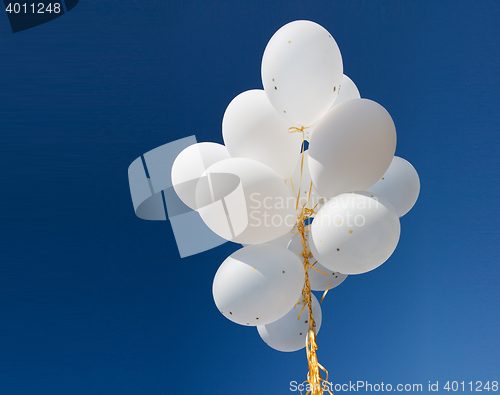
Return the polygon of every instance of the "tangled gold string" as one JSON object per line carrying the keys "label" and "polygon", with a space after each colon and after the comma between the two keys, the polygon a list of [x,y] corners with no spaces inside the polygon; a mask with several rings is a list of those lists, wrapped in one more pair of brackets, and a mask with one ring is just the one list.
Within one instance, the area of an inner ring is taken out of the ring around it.
{"label": "tangled gold string", "polygon": [[[312,210],[304,205],[298,218],[297,225],[298,232],[300,233],[303,250],[302,255],[304,259],[303,262],[305,274],[304,286],[302,292],[302,298],[299,302],[304,302],[304,308],[307,303],[308,310],[308,322],[309,326],[306,338],[306,351],[308,362],[309,371],[305,382],[309,383],[310,388],[306,395],[322,395],[325,388],[332,395],[333,395],[328,386],[323,383],[328,384],[328,372],[318,361],[316,350],[318,349],[316,341],[316,333],[315,329],[316,325],[313,315],[312,308],[312,296],[308,272],[310,267],[314,267],[309,261],[310,252],[306,234],[309,232],[309,225],[305,225],[305,221],[314,214],[316,205]],[[321,378],[321,369],[326,373],[326,379]]]}
{"label": "tangled gold string", "polygon": [[[309,383],[309,389],[306,395],[323,395],[325,387],[329,394],[333,395],[328,386],[328,372],[318,361],[316,350],[318,349],[316,341],[316,333],[315,329],[316,325],[313,315],[312,306],[312,296],[309,278],[309,268],[313,268],[319,272],[329,276],[313,266],[318,262],[312,264],[308,261],[311,256],[306,234],[309,232],[308,226],[304,222],[315,214],[316,205],[311,209],[309,207],[310,197],[312,190],[312,182],[311,182],[308,199],[307,203],[303,205],[297,219],[297,229],[301,236],[301,240],[303,249],[302,253],[305,276],[304,286],[302,292],[302,298],[298,303],[304,303],[298,318],[299,319],[306,305],[308,308],[308,322],[309,326],[306,338],[306,351],[309,371],[307,375],[307,379],[304,383]],[[304,159],[304,150],[302,150],[300,183],[297,197],[296,210],[298,210],[302,178]],[[305,126],[300,128],[290,128],[289,133],[302,132],[303,136],[302,141],[302,147],[304,143],[304,132]],[[331,282],[325,291],[321,300],[323,300],[330,287]],[[321,369],[326,375],[326,379],[321,378]],[[292,181],[292,187],[295,192]]]}

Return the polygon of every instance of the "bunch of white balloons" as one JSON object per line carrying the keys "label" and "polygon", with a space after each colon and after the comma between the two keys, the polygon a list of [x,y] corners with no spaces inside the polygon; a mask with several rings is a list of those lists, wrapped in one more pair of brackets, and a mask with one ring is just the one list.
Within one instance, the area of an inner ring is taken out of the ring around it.
{"label": "bunch of white balloons", "polygon": [[[312,290],[323,291],[336,287],[349,275],[369,272],[386,261],[396,248],[400,234],[400,218],[412,208],[418,197],[420,186],[418,174],[410,163],[394,155],[396,147],[396,130],[391,116],[380,104],[360,97],[357,87],[343,72],[342,56],[336,42],[329,32],[314,22],[301,20],[288,23],[275,33],[265,49],[262,61],[263,90],[250,90],[237,95],[226,108],[222,123],[223,145],[212,143],[196,143],[180,153],[173,164],[171,176],[174,188],[180,199],[199,214],[207,226],[220,237],[244,245],[224,261],[216,273],[212,287],[215,304],[225,317],[241,325],[256,326],[261,337],[270,346],[281,351],[295,351],[304,347],[308,324],[307,314],[300,314],[306,302],[302,296],[304,284],[303,246],[301,236],[297,231],[297,218],[304,206],[314,210],[307,233],[310,284]],[[317,332],[321,324],[321,307],[313,296],[312,307]],[[306,151],[304,141],[310,142]]]}

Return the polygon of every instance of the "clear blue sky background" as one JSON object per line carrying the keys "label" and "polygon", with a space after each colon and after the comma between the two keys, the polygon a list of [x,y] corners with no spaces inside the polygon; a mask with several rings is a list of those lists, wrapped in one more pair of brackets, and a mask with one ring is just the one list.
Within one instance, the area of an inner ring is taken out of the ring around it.
{"label": "clear blue sky background", "polygon": [[304,380],[307,370],[305,352],[279,353],[262,342],[256,330],[229,322],[218,311],[211,296],[212,279],[219,265],[236,247],[229,244],[193,257],[179,259],[169,222],[140,221],[133,212],[126,171],[133,159],[157,146],[194,134],[201,141],[222,142],[221,123],[225,108],[236,95],[248,89],[261,88],[260,61],[267,42],[278,28],[294,19],[312,19],[331,32],[341,49],[346,74],[355,81],[363,97],[379,102],[392,114],[398,133],[397,155],[411,161],[421,177],[421,195],[414,209],[403,218],[401,239],[393,256],[377,270],[349,278],[328,295],[323,305],[323,325],[318,337],[320,362],[329,369],[333,383],[361,380],[373,383],[419,383],[455,381],[500,380],[499,150],[500,100],[500,6],[498,1],[242,1],[234,2],[108,1],[82,0],[72,12],[47,24],[12,35],[5,12],[0,12],[0,224],[0,395],[172,394],[177,393],[245,394],[289,394],[289,382]]}

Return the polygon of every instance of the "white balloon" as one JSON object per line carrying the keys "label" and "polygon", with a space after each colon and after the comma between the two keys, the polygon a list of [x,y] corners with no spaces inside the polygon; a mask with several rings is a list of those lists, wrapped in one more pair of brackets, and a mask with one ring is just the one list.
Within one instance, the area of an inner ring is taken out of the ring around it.
{"label": "white balloon", "polygon": [[197,192],[197,199],[198,211],[205,224],[218,235],[227,240],[243,244],[258,244],[273,240],[288,233],[295,225],[296,217],[293,197],[286,186],[277,173],[265,165],[252,159],[240,158],[231,158],[219,162],[210,167],[204,174],[204,178],[198,183]]}
{"label": "white balloon", "polygon": [[377,183],[368,188],[369,191],[385,198],[393,205],[399,217],[404,216],[414,205],[418,198],[420,187],[420,182],[418,174],[414,168],[409,162],[402,158],[395,156],[386,172]]}
{"label": "white balloon", "polygon": [[[286,315],[274,322],[264,325],[257,326],[258,333],[264,341],[267,344],[272,348],[284,352],[291,352],[299,350],[305,347],[306,337],[309,328],[308,315],[308,307],[303,305],[306,303],[302,301],[289,311]],[[314,320],[316,324],[315,330],[316,334],[319,332],[322,321],[322,313],[320,305],[316,297],[312,293],[312,308]],[[300,311],[304,308],[298,320]]]}
{"label": "white balloon", "polygon": [[366,99],[354,99],[342,103],[336,106],[317,124],[309,146],[309,168],[313,183],[320,195],[330,198],[345,192],[365,190],[375,183],[384,173],[388,168],[393,158],[396,146],[396,130],[392,119],[388,112],[380,105],[373,101]]}
{"label": "white balloon", "polygon": [[344,74],[342,79],[342,83],[337,98],[334,103],[333,106],[337,105],[348,100],[356,99],[360,99],[360,94],[358,89],[354,83],[349,77]]}
{"label": "white balloon", "polygon": [[312,182],[308,162],[308,151],[305,151],[303,157],[300,158],[294,173],[292,177],[285,181],[290,191],[295,198],[298,199],[298,205],[296,204],[298,214],[304,205],[310,208],[314,208],[318,204],[316,211],[317,212],[322,205],[326,202],[326,199],[318,194]]}
{"label": "white balloon", "polygon": [[[330,108],[329,111],[334,107],[339,104],[348,100],[355,99],[359,99],[360,95],[358,89],[354,83],[349,77],[344,74],[342,79],[342,83],[339,89],[339,93],[335,101]],[[306,140],[310,141],[315,129],[315,125],[322,120],[321,119],[315,124],[305,130],[306,132]]]}
{"label": "white balloon", "polygon": [[261,70],[263,86],[270,101],[278,113],[295,123],[297,127],[312,125],[326,113],[337,97],[342,80],[343,70],[342,58],[337,44],[329,32],[321,26],[311,21],[300,20],[289,23],[278,30],[272,37],[267,45],[263,56]]}
{"label": "white balloon", "polygon": [[216,273],[213,284],[213,297],[218,309],[228,319],[239,324],[252,326],[268,324],[284,316],[294,305],[301,295],[304,279],[304,271],[302,263],[298,257],[290,251],[273,245],[264,244],[248,246],[236,251],[223,262]]}
{"label": "white balloon", "polygon": [[378,267],[388,259],[395,249],[399,240],[400,232],[400,222],[394,208],[383,198],[361,192],[341,194],[326,203],[316,216],[311,226],[310,236],[310,246],[311,252],[321,265],[330,270],[346,274],[358,274],[370,271]]}
{"label": "white balloon", "polygon": [[185,204],[192,209],[197,210],[195,198],[196,187],[199,179],[206,170],[212,165],[222,160],[229,159],[230,157],[229,153],[225,146],[219,144],[207,142],[203,142],[189,146],[179,153],[172,166],[171,175],[172,184],[176,193],[183,202]]}
{"label": "white balloon", "polygon": [[[308,272],[309,278],[310,286],[313,291],[324,291],[327,289],[333,289],[339,285],[347,278],[346,274],[331,271],[320,264],[312,254],[309,247],[308,249],[308,260],[315,268],[309,268]],[[303,252],[302,238],[300,234],[298,234],[293,237],[288,246],[288,249],[298,255],[303,260],[304,253]],[[309,232],[306,235],[306,243],[309,244]]]}
{"label": "white balloon", "polygon": [[295,126],[275,111],[263,90],[251,90],[242,93],[232,100],[225,112],[222,127],[224,142],[231,156],[253,159],[262,162],[278,173],[283,180],[288,179],[292,175],[299,157],[302,140],[302,133],[289,133],[289,127]]}

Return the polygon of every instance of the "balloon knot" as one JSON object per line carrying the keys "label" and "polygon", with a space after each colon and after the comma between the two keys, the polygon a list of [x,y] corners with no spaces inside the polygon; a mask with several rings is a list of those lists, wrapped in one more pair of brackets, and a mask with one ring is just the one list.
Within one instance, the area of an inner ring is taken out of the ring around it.
{"label": "balloon knot", "polygon": [[290,127],[288,130],[289,133],[293,133],[300,132],[304,133],[304,130],[309,128],[310,127],[305,127],[303,126],[299,128],[297,127]]}

